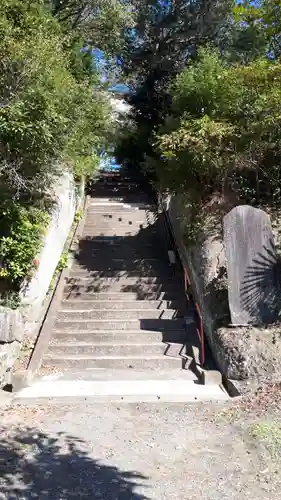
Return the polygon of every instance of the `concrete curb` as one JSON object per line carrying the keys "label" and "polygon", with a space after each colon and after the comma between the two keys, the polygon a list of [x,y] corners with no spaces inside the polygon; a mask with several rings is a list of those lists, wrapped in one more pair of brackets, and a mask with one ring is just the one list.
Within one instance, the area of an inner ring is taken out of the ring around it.
{"label": "concrete curb", "polygon": [[225,377],[223,377],[223,384],[227,391],[231,397],[238,397],[242,395],[239,382],[235,380],[229,379]]}
{"label": "concrete curb", "polygon": [[0,409],[3,409],[8,408],[13,404],[14,400],[14,394],[6,391],[4,390],[0,390]]}
{"label": "concrete curb", "polygon": [[222,374],[217,370],[206,370],[201,367],[200,358],[200,350],[199,348],[195,346],[191,346],[191,348],[195,369],[201,384],[204,385],[214,385],[212,384],[218,385],[223,388],[223,381]]}

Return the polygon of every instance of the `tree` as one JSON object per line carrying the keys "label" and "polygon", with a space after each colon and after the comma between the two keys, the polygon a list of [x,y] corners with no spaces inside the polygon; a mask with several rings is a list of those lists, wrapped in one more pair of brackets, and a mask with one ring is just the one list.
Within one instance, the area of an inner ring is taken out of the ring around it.
{"label": "tree", "polygon": [[232,31],[227,44],[230,49],[231,59],[247,63],[259,56],[266,56],[272,59],[277,59],[281,54],[281,0],[260,0],[256,1],[244,0],[238,3],[234,9],[234,23]]}
{"label": "tree", "polygon": [[[61,33],[59,24],[45,12],[42,2],[36,0],[26,3],[19,0],[4,0],[0,7],[0,176],[3,190],[5,186],[19,194],[37,190],[39,185],[46,186],[47,181],[52,179],[59,162],[67,161],[68,165],[75,169],[78,163],[80,172],[83,161],[88,166],[92,157],[94,162],[98,144],[97,137],[103,140],[106,120],[106,108],[97,90],[94,95],[92,87],[93,79],[85,75],[78,77],[79,69],[74,70],[74,54],[65,50],[65,40]],[[80,51],[76,56],[76,64],[83,55]],[[84,144],[88,140],[87,148]]]}
{"label": "tree", "polygon": [[20,0],[2,0],[0,7],[0,220],[1,224],[0,243],[0,292],[2,299],[6,290],[18,290],[24,277],[30,276],[33,266],[32,261],[40,249],[43,234],[48,223],[49,188],[58,174],[68,167],[75,175],[89,174],[98,167],[98,154],[104,147],[110,122],[110,110],[107,100],[99,88],[99,79],[89,52],[81,50],[83,45],[77,37],[75,41],[63,31],[60,24],[45,8],[43,0],[31,0],[27,3]]}
{"label": "tree", "polygon": [[170,107],[171,101],[169,86],[179,71],[183,69],[189,60],[196,59],[198,48],[202,45],[211,42],[215,45],[219,43],[223,34],[222,26],[230,23],[230,15],[233,4],[233,0],[198,0],[192,1],[182,0],[162,2],[158,0],[134,0],[133,4],[136,12],[136,25],[134,29],[127,32],[125,48],[122,59],[124,71],[130,83],[135,89],[134,95],[129,99],[133,107],[139,134],[138,138],[139,146],[134,148],[139,156],[126,159],[132,162],[142,162],[146,154],[153,155],[151,141],[153,133],[163,121]]}
{"label": "tree", "polygon": [[71,32],[73,37],[83,41],[84,46],[88,46],[99,49],[106,53],[108,57],[116,57],[122,48],[124,41],[124,31],[129,27],[133,27],[133,19],[132,10],[129,2],[121,0],[49,0],[46,2],[50,7],[53,15],[61,24],[67,33]]}

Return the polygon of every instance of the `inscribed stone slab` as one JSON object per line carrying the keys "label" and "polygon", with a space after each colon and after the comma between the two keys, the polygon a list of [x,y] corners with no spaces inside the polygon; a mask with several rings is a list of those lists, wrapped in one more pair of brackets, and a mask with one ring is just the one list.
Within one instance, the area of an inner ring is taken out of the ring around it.
{"label": "inscribed stone slab", "polygon": [[278,319],[281,308],[280,303],[281,299],[280,286],[281,277],[279,260],[276,253],[270,218],[265,212],[247,205],[234,207],[223,219],[224,236],[227,264],[229,305],[232,323],[236,325],[250,325],[269,324],[274,322]]}

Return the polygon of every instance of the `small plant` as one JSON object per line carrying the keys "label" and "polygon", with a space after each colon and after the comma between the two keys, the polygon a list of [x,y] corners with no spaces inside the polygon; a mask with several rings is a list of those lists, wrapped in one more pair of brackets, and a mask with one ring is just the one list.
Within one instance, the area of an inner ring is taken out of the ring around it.
{"label": "small plant", "polygon": [[34,269],[38,267],[39,262],[36,258],[40,250],[45,229],[49,221],[49,217],[46,212],[33,207],[27,208],[15,203],[8,201],[0,208],[0,222],[1,226],[0,247],[0,252],[2,259],[0,273],[1,277],[14,288],[18,289],[24,278],[30,277]]}
{"label": "small plant", "polygon": [[68,266],[68,253],[69,252],[65,251],[61,254],[56,270],[58,272],[60,272]]}
{"label": "small plant", "polygon": [[21,304],[19,293],[15,291],[9,291],[11,292],[7,292],[1,299],[0,304],[2,307],[6,307],[14,310],[19,308]]}
{"label": "small plant", "polygon": [[270,453],[272,458],[280,460],[281,458],[281,433],[280,424],[273,422],[259,422],[252,425],[250,432],[253,438],[263,443]]}
{"label": "small plant", "polygon": [[78,223],[82,218],[84,214],[84,210],[81,208],[77,210],[74,217],[74,223]]}

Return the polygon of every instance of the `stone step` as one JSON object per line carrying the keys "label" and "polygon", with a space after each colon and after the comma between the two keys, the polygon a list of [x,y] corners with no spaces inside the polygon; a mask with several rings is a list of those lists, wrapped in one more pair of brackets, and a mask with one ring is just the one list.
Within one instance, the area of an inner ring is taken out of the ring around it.
{"label": "stone step", "polygon": [[123,227],[117,228],[93,228],[92,231],[88,229],[83,228],[81,239],[87,238],[88,239],[90,238],[94,241],[98,240],[99,241],[103,239],[116,242],[128,241],[129,244],[134,244],[138,239],[140,243],[148,244],[150,242],[154,242],[158,239],[164,240],[165,236],[164,232],[159,231],[159,229],[155,229],[147,228],[143,229],[139,227]]}
{"label": "stone step", "polygon": [[[113,224],[118,226],[126,225],[143,224],[144,227],[158,224],[160,220],[158,214],[154,212],[150,212],[146,210],[135,210],[122,209],[111,211],[106,209],[102,211],[97,211],[90,207],[89,208],[86,213],[85,225],[92,227],[99,225],[103,226],[104,225]],[[161,222],[163,225],[164,221]]]}
{"label": "stone step", "polygon": [[154,233],[149,234],[149,232],[145,233],[145,231],[134,234],[114,235],[115,234],[90,236],[83,234],[81,240],[86,239],[88,244],[104,244],[120,246],[122,245],[135,247],[133,246],[141,244],[146,247],[152,247],[156,242],[160,246],[163,239],[165,242],[164,236],[160,234],[160,236],[158,231]]}
{"label": "stone step", "polygon": [[65,309],[67,310],[60,309],[57,314],[57,321],[66,320],[72,321],[85,320],[103,320],[107,319],[111,321],[116,319],[120,320],[122,319],[127,320],[131,319],[133,320],[149,318],[150,319],[172,319],[177,317],[178,311],[172,309],[160,310],[156,309],[140,310],[120,310],[112,309],[99,310],[91,309],[93,310],[85,309],[75,310]]}
{"label": "stone step", "polygon": [[87,319],[81,320],[56,320],[55,327],[56,330],[67,331],[87,330],[91,331],[100,330],[148,330],[164,332],[174,330],[184,329],[184,320],[180,318],[171,320],[167,319],[150,319],[149,318],[140,320],[134,319],[129,320],[123,319],[119,319],[111,320],[107,319],[91,320]]}
{"label": "stone step", "polygon": [[156,310],[161,311],[167,309],[186,310],[187,304],[185,300],[178,301],[158,300],[119,300],[97,300],[89,298],[88,300],[80,300],[79,298],[75,300],[63,300],[61,304],[61,310],[71,310],[75,312],[75,310],[111,310],[117,310],[121,312],[125,310],[126,311],[135,310],[133,311],[147,310],[145,311]]}
{"label": "stone step", "polygon": [[97,183],[92,186],[92,190],[96,188],[96,186],[102,187],[115,188],[115,189],[121,187],[121,188],[134,189],[140,189],[139,185],[135,182],[131,182],[130,180],[126,180],[124,181],[123,179],[118,181],[115,179],[105,178],[107,179],[100,179]]}
{"label": "stone step", "polygon": [[114,204],[106,203],[102,205],[98,204],[90,204],[87,209],[87,220],[103,220],[110,217],[115,218],[115,217],[122,218],[134,218],[141,217],[145,221],[147,216],[152,218],[156,216],[157,211],[149,210],[146,206],[146,208],[131,207],[130,205],[126,205],[122,203],[116,203]]}
{"label": "stone step", "polygon": [[91,285],[95,285],[99,284],[102,286],[107,285],[111,286],[115,284],[122,286],[129,286],[133,285],[144,286],[152,286],[171,287],[182,285],[181,280],[179,276],[165,276],[161,277],[155,276],[117,276],[109,277],[97,275],[98,276],[85,276],[73,277],[71,276],[66,279],[66,284]]}
{"label": "stone step", "polygon": [[144,227],[148,227],[152,225],[157,224],[158,220],[155,214],[147,214],[146,212],[136,211],[131,214],[120,212],[121,213],[115,212],[112,214],[99,214],[96,216],[89,211],[85,214],[87,215],[84,227],[88,227],[92,228],[97,227],[107,227],[110,225],[114,225],[113,227],[125,226],[129,226],[140,225]]}
{"label": "stone step", "polygon": [[165,235],[164,228],[155,227],[150,225],[145,227],[143,224],[125,225],[112,224],[107,226],[90,226],[88,225],[83,227],[82,239],[86,235],[94,238],[106,236],[110,237],[119,238],[124,238],[128,236],[134,236],[138,235],[139,237],[143,236],[147,236],[149,238],[156,236],[163,238]]}
{"label": "stone step", "polygon": [[45,359],[53,355],[59,355],[67,357],[72,356],[99,357],[117,356],[126,358],[146,356],[156,356],[160,355],[171,356],[186,356],[186,348],[180,344],[151,343],[147,344],[134,344],[130,343],[129,345],[112,343],[92,343],[94,342],[86,343],[60,343],[54,342],[49,347]]}
{"label": "stone step", "polygon": [[138,304],[144,301],[149,300],[153,300],[160,301],[158,300],[176,301],[179,299],[179,295],[177,291],[173,292],[162,291],[150,292],[141,292],[140,290],[136,292],[103,292],[99,293],[88,291],[87,288],[82,286],[82,288],[78,286],[77,288],[73,288],[73,290],[69,291],[64,290],[63,298],[69,300],[74,300],[78,299],[82,301],[109,301],[113,304],[117,304],[119,301],[123,303],[134,301]]}
{"label": "stone step", "polygon": [[[96,368],[90,368],[85,371],[80,369],[69,372],[67,371],[57,372],[53,374],[43,376],[41,379],[48,381],[59,380],[63,381],[76,380],[100,381],[105,382],[111,382],[121,380],[125,382],[133,380],[137,381],[137,380],[146,382],[151,379],[151,373],[149,372],[133,370],[135,371],[117,369],[119,370]],[[196,375],[190,370],[179,370],[176,368],[172,368],[167,370],[165,369],[157,371],[153,375],[153,380],[174,380],[187,382],[190,381],[197,381]]]}
{"label": "stone step", "polygon": [[145,197],[150,201],[152,199],[148,197],[146,192],[139,186],[135,183],[132,184],[128,182],[122,183],[124,182],[117,181],[116,183],[115,179],[108,179],[105,181],[101,180],[91,186],[91,200],[95,200],[97,197],[96,191],[100,191],[101,193],[100,197],[107,197],[107,192],[108,192],[111,200],[115,197],[114,193],[118,192],[123,191],[130,194],[131,192],[136,193],[135,196],[140,196]]}
{"label": "stone step", "polygon": [[[23,389],[15,395],[15,402],[22,405],[35,404],[64,405],[68,402],[78,402],[85,403],[85,399],[89,402],[110,403],[189,403],[225,401],[229,399],[227,393],[218,385],[197,385],[191,375],[185,378],[180,373],[192,374],[189,370],[177,370],[178,378],[171,378],[170,374],[162,376],[162,372],[154,372],[153,377],[149,371],[146,378],[136,377],[132,380],[132,371],[118,377],[120,371],[106,370],[107,373],[114,374],[110,380],[90,377],[90,370],[83,374],[83,378],[78,378],[79,374],[54,374],[40,378],[29,387]],[[103,376],[104,370],[98,372]],[[161,378],[157,377],[157,373],[161,374]]]}
{"label": "stone step", "polygon": [[76,293],[76,295],[88,293],[117,292],[136,292],[138,297],[138,298],[159,297],[161,293],[167,294],[167,296],[179,297],[184,296],[184,291],[182,286],[176,283],[167,284],[147,283],[139,281],[133,282],[127,281],[133,278],[121,279],[119,281],[107,280],[106,281],[101,279],[97,281],[85,278],[73,278],[72,280],[67,282],[64,291],[65,294]]}
{"label": "stone step", "polygon": [[[133,257],[124,259],[125,258],[114,258],[110,255],[111,256],[101,254],[97,257],[89,256],[83,252],[74,254],[74,260],[71,269],[73,271],[77,270],[81,270],[81,266],[86,266],[94,270],[100,270],[100,268],[107,270],[114,271],[119,271],[126,270],[124,271],[147,270],[151,270],[164,271],[167,269],[172,269],[175,267],[170,265],[168,259],[168,255],[163,259],[143,259],[139,258],[139,259]],[[91,264],[91,267],[88,265]]]}
{"label": "stone step", "polygon": [[88,220],[86,225],[85,223],[83,229],[83,233],[91,235],[102,234],[106,231],[113,231],[117,235],[121,234],[125,234],[128,232],[133,231],[135,234],[141,231],[148,231],[153,230],[153,225],[149,224],[146,222],[127,221],[127,222],[110,221],[101,223],[97,218],[95,223]]}
{"label": "stone step", "polygon": [[101,368],[106,369],[123,369],[143,371],[152,370],[150,371],[161,370],[167,370],[170,368],[177,368],[179,369],[185,366],[188,368],[191,362],[191,359],[176,357],[172,357],[161,355],[156,356],[144,355],[132,357],[114,356],[99,356],[101,357],[92,356],[72,355],[74,356],[57,355],[49,354],[51,355],[44,358],[42,368],[46,368],[51,367],[70,370],[77,369]]}
{"label": "stone step", "polygon": [[[91,199],[94,200],[94,204],[97,200],[100,205],[104,204],[104,200],[106,200],[106,204],[109,203],[111,204],[117,202],[121,204],[126,208],[126,206],[132,208],[137,207],[143,209],[151,210],[151,202],[147,196],[143,195],[138,195],[132,192],[131,193],[124,191],[115,192],[97,191],[94,194],[95,197]],[[93,202],[91,204],[93,207]]]}
{"label": "stone step", "polygon": [[146,251],[152,247],[156,247],[160,252],[167,240],[155,236],[151,238],[140,237],[139,235],[126,237],[122,236],[101,236],[93,237],[85,235],[80,240],[80,246],[82,246],[90,251],[92,251],[101,248],[113,249],[117,248],[120,250],[134,250],[140,253],[143,248],[139,246],[142,245]]}
{"label": "stone step", "polygon": [[164,332],[160,332],[149,330],[138,330],[134,331],[126,330],[114,330],[110,331],[104,330],[90,331],[78,330],[80,331],[68,330],[63,331],[55,330],[52,340],[53,344],[57,343],[74,342],[80,343],[87,342],[122,343],[133,343],[140,341],[146,344],[158,342],[164,342],[176,344],[184,344],[189,340],[189,336],[185,330],[182,329],[178,330],[172,330]]}
{"label": "stone step", "polygon": [[160,248],[160,254],[161,252],[161,248],[166,244],[165,239],[163,242],[161,237],[157,236],[149,238],[141,238],[137,236],[104,236],[90,237],[88,238],[84,236],[84,239],[80,239],[80,246],[82,244],[90,250],[96,249],[102,247],[102,246],[119,248],[119,250],[140,250],[139,246],[141,245],[141,249],[147,250],[156,247]]}
{"label": "stone step", "polygon": [[91,190],[91,196],[94,200],[97,197],[110,197],[114,199],[117,197],[123,197],[130,200],[134,201],[139,199],[144,200],[148,203],[150,203],[151,199],[148,194],[135,185],[126,184],[124,185],[120,184],[118,185],[103,183],[94,185]]}
{"label": "stone step", "polygon": [[92,261],[84,264],[74,264],[71,269],[69,273],[69,277],[74,279],[77,278],[84,278],[97,281],[97,280],[111,278],[116,280],[132,278],[141,279],[145,278],[149,278],[153,279],[157,275],[159,276],[158,280],[165,281],[170,278],[176,277],[176,270],[172,267],[166,266],[166,268],[163,266],[155,269],[143,268],[132,270],[111,269],[105,266],[103,268],[99,268],[96,262]]}
{"label": "stone step", "polygon": [[134,202],[129,202],[121,197],[116,197],[114,202],[103,198],[102,200],[96,199],[93,201],[89,202],[88,210],[92,213],[100,213],[98,212],[107,213],[111,213],[119,211],[126,212],[142,211],[146,211],[156,213],[157,211],[157,207],[145,202],[140,201]]}
{"label": "stone step", "polygon": [[167,245],[163,245],[161,249],[156,247],[142,248],[132,247],[131,245],[117,246],[111,246],[102,244],[93,245],[92,241],[89,246],[86,240],[80,241],[77,251],[75,255],[81,260],[82,256],[88,259],[95,259],[99,261],[104,257],[105,260],[112,259],[124,260],[135,259],[162,259],[166,261],[168,254],[168,250]]}

